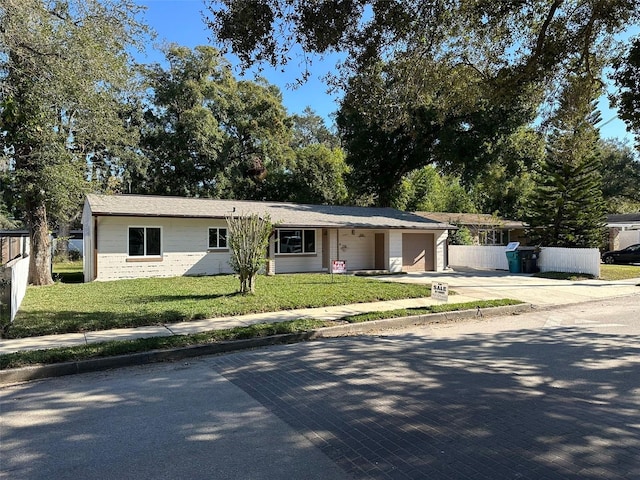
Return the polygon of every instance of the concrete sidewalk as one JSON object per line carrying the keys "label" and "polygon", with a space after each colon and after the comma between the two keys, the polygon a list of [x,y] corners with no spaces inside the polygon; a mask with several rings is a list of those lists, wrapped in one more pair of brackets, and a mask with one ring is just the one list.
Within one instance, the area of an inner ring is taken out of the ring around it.
{"label": "concrete sidewalk", "polygon": [[[378,277],[382,281],[417,283],[428,285],[434,281],[447,283],[456,294],[449,297],[449,303],[459,303],[506,298],[516,299],[535,306],[548,306],[576,303],[636,294],[640,294],[640,279],[609,282],[597,280],[575,281],[555,280],[533,277],[529,275],[516,275],[505,272],[456,269],[456,271],[419,273]],[[411,299],[292,310],[226,317],[142,327],[45,336],[16,339],[0,340],[0,354],[23,351],[82,345],[117,340],[128,340],[152,337],[190,334],[262,323],[273,323],[303,318],[334,320],[350,315],[368,312],[421,307],[440,303],[430,298]]]}
{"label": "concrete sidewalk", "polygon": [[[299,309],[276,312],[271,312],[228,317],[224,317],[134,328],[128,328],[23,338],[19,339],[6,339],[0,340],[0,354],[5,354],[29,350],[35,350],[83,345],[93,343],[121,340],[130,340],[142,338],[192,334],[215,330],[227,329],[263,323],[274,323],[304,318],[309,318],[327,320],[336,320],[346,316],[375,311],[386,311],[398,309],[422,307],[442,303],[427,297],[422,298],[375,302],[316,308]],[[462,295],[450,296],[450,302],[461,303],[478,299]]]}

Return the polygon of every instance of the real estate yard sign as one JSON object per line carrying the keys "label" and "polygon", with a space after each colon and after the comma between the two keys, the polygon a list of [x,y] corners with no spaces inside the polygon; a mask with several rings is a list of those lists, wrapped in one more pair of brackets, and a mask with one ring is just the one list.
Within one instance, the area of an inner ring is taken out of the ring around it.
{"label": "real estate yard sign", "polygon": [[441,282],[432,282],[431,293],[431,297],[435,300],[444,302],[448,302],[448,284]]}
{"label": "real estate yard sign", "polygon": [[332,260],[331,265],[331,274],[332,284],[334,280],[333,274],[346,274],[347,272],[346,260]]}
{"label": "real estate yard sign", "polygon": [[332,262],[331,273],[334,274],[342,274],[347,272],[346,261],[347,260],[333,260]]}

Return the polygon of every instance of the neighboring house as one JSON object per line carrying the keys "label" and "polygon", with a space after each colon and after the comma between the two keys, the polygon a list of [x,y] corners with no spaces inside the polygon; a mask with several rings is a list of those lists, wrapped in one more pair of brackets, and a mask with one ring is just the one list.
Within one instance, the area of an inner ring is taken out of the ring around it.
{"label": "neighboring house", "polygon": [[329,271],[332,260],[345,260],[349,271],[367,270],[402,271],[442,271],[446,266],[446,248],[448,231],[453,225],[389,208],[308,205],[285,203],[130,195],[87,195],[83,213],[84,263],[85,281],[158,276],[204,275],[230,273],[226,218],[230,215],[269,215],[275,226],[268,247],[269,268],[274,273],[311,272]]}
{"label": "neighboring house", "polygon": [[630,214],[613,214],[607,215],[606,220],[607,226],[609,233],[609,250],[616,250],[624,248],[630,245],[640,243],[640,213],[634,213]]}
{"label": "neighboring house", "polygon": [[456,213],[440,212],[415,212],[416,214],[433,220],[439,222],[452,224],[458,227],[465,227],[470,231],[474,244],[479,245],[506,245],[511,242],[515,241],[519,242],[523,245],[527,245],[526,224],[520,221],[504,219],[490,214]]}
{"label": "neighboring house", "polygon": [[21,256],[25,256],[29,254],[30,241],[29,236],[29,232],[25,230],[0,230],[0,265],[3,265],[15,258]]}

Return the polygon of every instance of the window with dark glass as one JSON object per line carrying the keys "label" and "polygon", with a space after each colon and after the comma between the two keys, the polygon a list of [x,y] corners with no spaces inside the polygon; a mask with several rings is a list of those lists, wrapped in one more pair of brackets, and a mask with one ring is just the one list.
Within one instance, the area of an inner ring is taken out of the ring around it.
{"label": "window with dark glass", "polygon": [[128,238],[129,256],[161,256],[161,229],[157,227],[129,227]]}
{"label": "window with dark glass", "polygon": [[291,253],[315,253],[315,230],[278,230],[277,247],[277,252],[290,254]]}
{"label": "window with dark glass", "polygon": [[209,228],[209,240],[208,249],[223,249],[227,248],[227,228]]}

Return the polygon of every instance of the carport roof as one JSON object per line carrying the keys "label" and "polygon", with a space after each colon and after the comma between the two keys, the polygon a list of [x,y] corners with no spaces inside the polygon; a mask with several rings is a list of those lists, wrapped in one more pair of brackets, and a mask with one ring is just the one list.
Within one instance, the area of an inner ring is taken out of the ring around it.
{"label": "carport roof", "polygon": [[272,221],[280,227],[376,228],[395,229],[443,230],[455,227],[445,223],[436,221],[406,212],[390,208],[319,205],[313,205],[278,202],[269,202],[192,198],[165,196],[135,195],[104,195],[90,194],[85,201],[92,215],[97,216],[165,217],[200,218],[222,219],[232,214],[239,215],[257,214],[262,216],[269,215]]}

